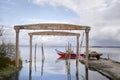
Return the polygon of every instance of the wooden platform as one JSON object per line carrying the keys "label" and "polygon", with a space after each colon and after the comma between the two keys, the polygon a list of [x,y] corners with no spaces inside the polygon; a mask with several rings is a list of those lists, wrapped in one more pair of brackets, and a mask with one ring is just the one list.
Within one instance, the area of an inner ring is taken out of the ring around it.
{"label": "wooden platform", "polygon": [[[92,60],[88,60],[89,69],[91,69],[99,72],[103,75],[107,77],[111,80],[120,80],[120,62],[115,62],[117,61],[110,60],[103,58],[99,59],[101,60],[94,60],[96,59]],[[85,59],[81,58],[80,61],[81,63],[85,63]]]}

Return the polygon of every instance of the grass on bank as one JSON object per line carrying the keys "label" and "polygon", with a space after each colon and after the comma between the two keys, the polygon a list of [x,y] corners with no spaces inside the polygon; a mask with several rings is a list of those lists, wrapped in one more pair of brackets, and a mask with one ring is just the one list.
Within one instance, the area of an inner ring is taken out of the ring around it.
{"label": "grass on bank", "polygon": [[3,57],[1,58],[0,59],[0,80],[6,80],[14,74],[18,72],[22,67],[22,60],[21,59],[19,60],[20,64],[19,62],[20,67],[16,68],[15,65],[15,60],[11,61],[9,58]]}
{"label": "grass on bank", "polygon": [[16,68],[12,66],[8,66],[10,67],[7,67],[0,69],[0,80],[5,80],[12,76],[14,74],[18,72],[21,68],[22,67]]}

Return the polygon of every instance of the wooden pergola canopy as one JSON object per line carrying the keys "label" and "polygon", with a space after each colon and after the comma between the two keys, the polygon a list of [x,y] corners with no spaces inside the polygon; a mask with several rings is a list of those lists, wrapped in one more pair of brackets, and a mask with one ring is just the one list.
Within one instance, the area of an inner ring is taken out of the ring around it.
{"label": "wooden pergola canopy", "polygon": [[22,25],[18,25],[14,26],[14,29],[17,30],[21,29],[34,30],[86,30],[86,29],[90,30],[90,27],[86,26],[75,25],[71,24],[61,24],[53,23],[55,24],[50,23],[47,23],[43,24],[36,24]]}
{"label": "wooden pergola canopy", "polygon": [[66,32],[54,31],[45,31],[41,32],[32,32],[28,34],[32,36],[33,35],[51,35],[64,36],[80,36],[80,34],[78,33]]}
{"label": "wooden pergola canopy", "polygon": [[[76,49],[77,47],[76,52],[78,56],[79,54],[79,38],[80,34],[76,33],[66,32],[55,32],[55,30],[79,30],[84,30],[86,34],[86,64],[85,62],[86,66],[85,64],[86,74],[86,80],[88,80],[88,61],[89,45],[89,35],[90,27],[88,26],[84,26],[69,24],[52,23],[51,23],[45,23],[41,24],[36,24],[22,25],[18,25],[14,26],[14,28],[16,32],[16,60],[15,64],[16,62],[16,67],[19,67],[19,34],[20,30],[54,30],[54,31],[49,32],[43,31],[45,32],[35,32],[29,33],[30,37],[30,56],[29,58],[30,62],[29,66],[30,64],[30,71],[32,67],[31,68],[32,64],[32,35],[53,35],[68,36],[77,36],[77,44]],[[76,58],[76,61],[78,61],[78,58]],[[76,65],[78,65],[77,63]]]}

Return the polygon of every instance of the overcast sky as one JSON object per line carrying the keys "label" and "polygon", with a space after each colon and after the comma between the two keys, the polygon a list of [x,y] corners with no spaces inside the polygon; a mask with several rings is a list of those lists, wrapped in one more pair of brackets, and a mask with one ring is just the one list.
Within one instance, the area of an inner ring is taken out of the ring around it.
{"label": "overcast sky", "polygon": [[[90,45],[98,45],[109,46],[107,45],[114,46],[120,46],[120,0],[0,0],[0,25],[5,25],[10,26],[26,24],[45,23],[65,23],[69,24],[84,25],[91,26],[90,37]],[[37,37],[33,40],[38,42],[40,38],[44,43],[52,44],[56,42],[56,44],[67,43],[64,41],[75,41],[75,38],[74,40],[70,40],[74,38],[72,37],[66,37],[68,38],[62,37],[53,37],[55,36],[50,37],[46,37],[42,36],[43,37]],[[29,44],[29,36],[28,36],[26,31],[22,31],[22,33],[20,33],[20,43],[23,44]],[[14,31],[13,29],[9,32],[13,35]]]}

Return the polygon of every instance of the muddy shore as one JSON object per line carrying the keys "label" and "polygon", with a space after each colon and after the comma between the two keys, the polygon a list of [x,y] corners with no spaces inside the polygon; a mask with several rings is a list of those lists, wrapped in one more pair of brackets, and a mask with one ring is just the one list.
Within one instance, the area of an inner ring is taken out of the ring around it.
{"label": "muddy shore", "polygon": [[[120,80],[120,62],[118,62],[108,59],[110,60],[103,58],[102,58],[99,60],[94,59],[88,60],[89,69],[91,69],[97,71],[103,75],[107,77],[111,80]],[[85,63],[85,59],[84,58],[80,58],[80,62],[84,64]]]}

